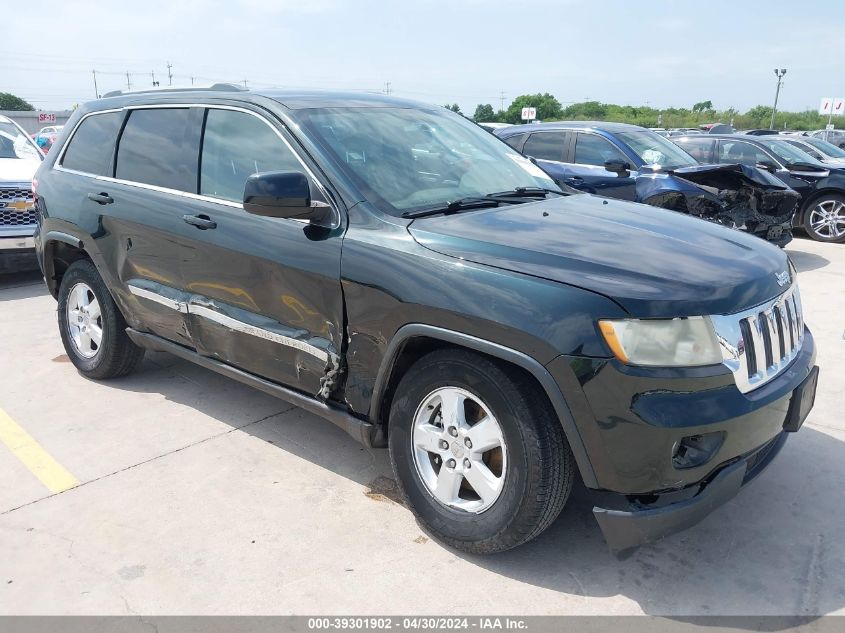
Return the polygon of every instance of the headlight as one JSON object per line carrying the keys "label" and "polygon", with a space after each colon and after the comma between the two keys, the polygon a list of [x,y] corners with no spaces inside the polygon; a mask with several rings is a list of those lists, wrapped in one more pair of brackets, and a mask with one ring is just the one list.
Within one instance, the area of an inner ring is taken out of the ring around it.
{"label": "headlight", "polygon": [[720,349],[710,318],[698,316],[665,320],[599,320],[600,329],[605,340],[617,359],[627,364],[650,366],[697,366],[717,364],[723,360]]}

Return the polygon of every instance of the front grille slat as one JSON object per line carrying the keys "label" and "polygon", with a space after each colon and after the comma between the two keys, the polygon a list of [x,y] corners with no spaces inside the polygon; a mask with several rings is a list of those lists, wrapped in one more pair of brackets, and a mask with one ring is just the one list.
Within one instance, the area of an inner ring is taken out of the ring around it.
{"label": "front grille slat", "polygon": [[734,374],[736,384],[744,394],[761,386],[779,374],[795,359],[802,345],[804,329],[800,297],[797,286],[793,286],[777,298],[765,304],[738,314],[710,316],[722,349],[723,362]]}
{"label": "front grille slat", "polygon": [[31,189],[23,188],[0,188],[0,226],[27,226],[36,224],[37,220],[37,213],[33,205],[34,197]]}
{"label": "front grille slat", "polygon": [[765,359],[765,368],[767,369],[773,365],[774,363],[772,351],[773,345],[771,329],[771,322],[770,311],[759,312],[758,319],[761,325],[762,336],[764,349],[763,350],[763,355]]}

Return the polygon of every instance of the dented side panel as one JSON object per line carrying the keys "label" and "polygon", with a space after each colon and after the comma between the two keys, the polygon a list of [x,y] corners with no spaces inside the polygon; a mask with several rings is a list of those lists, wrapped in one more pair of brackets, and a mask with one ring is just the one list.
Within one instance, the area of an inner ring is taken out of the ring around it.
{"label": "dented side panel", "polygon": [[207,214],[218,222],[217,230],[197,231],[183,251],[181,266],[184,289],[188,296],[188,332],[198,352],[237,366],[273,381],[326,399],[334,389],[339,373],[343,342],[344,310],[340,279],[342,228],[328,230],[291,220],[253,216],[240,209],[199,201],[208,207]]}

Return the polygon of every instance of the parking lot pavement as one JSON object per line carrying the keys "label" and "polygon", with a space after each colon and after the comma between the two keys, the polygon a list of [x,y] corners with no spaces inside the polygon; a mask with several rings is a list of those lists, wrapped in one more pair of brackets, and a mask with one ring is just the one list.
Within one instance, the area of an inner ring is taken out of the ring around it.
{"label": "parking lot pavement", "polygon": [[55,322],[56,306],[36,275],[0,277],[0,408],[32,439],[35,455],[68,471],[80,484],[56,495],[7,446],[0,447],[0,614],[215,614],[219,613],[552,614],[802,614],[845,613],[845,429],[841,409],[845,394],[845,246],[797,240],[787,248],[799,270],[806,320],[816,336],[821,377],[815,410],[767,472],[697,527],[640,550],[622,563],[608,555],[583,489],[577,489],[558,521],[536,541],[504,554],[484,558],[457,553],[427,538],[404,507],[390,499],[395,493],[386,451],[369,452],[332,425],[262,393],[165,354],[150,354],[137,374],[101,384],[80,377],[64,355]]}

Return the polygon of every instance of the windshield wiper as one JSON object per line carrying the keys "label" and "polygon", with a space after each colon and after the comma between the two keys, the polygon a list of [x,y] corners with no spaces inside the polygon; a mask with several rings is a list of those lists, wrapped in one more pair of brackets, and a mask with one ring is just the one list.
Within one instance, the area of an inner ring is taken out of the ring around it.
{"label": "windshield wiper", "polygon": [[489,197],[464,197],[444,204],[412,211],[404,212],[401,217],[406,218],[417,218],[440,214],[450,214],[465,210],[493,207],[496,207],[504,201]]}
{"label": "windshield wiper", "polygon": [[529,186],[531,187],[518,187],[512,190],[493,193],[487,195],[488,198],[501,198],[514,197],[518,198],[523,197],[546,197],[547,194],[565,195],[563,191],[548,188]]}

